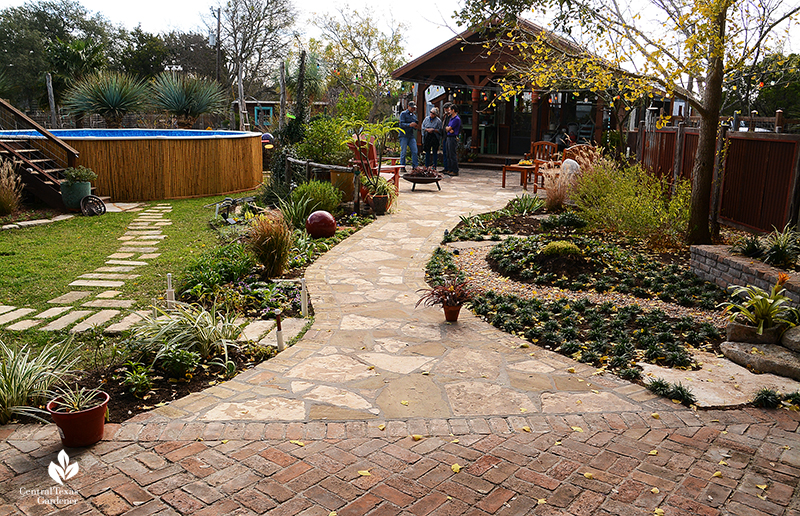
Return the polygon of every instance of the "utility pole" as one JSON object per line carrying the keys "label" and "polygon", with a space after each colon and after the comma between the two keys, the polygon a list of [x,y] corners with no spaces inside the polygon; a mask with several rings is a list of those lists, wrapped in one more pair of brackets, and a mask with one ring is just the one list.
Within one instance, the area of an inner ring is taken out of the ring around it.
{"label": "utility pole", "polygon": [[221,49],[220,44],[221,22],[221,8],[217,8],[217,23],[216,42],[216,80],[218,84],[220,80],[220,57],[221,59],[220,51]]}

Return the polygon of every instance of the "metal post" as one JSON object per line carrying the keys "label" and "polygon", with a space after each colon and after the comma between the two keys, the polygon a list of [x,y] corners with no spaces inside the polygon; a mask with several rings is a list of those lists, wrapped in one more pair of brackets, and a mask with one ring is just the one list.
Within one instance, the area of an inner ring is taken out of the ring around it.
{"label": "metal post", "polygon": [[276,327],[277,349],[279,352],[285,350],[285,345],[283,339],[281,323],[281,316],[280,312],[276,312]]}
{"label": "metal post", "polygon": [[172,277],[171,273],[167,273],[167,289],[165,297],[166,301],[166,309],[173,309],[175,305],[175,293],[172,286]]}
{"label": "metal post", "polygon": [[308,294],[305,279],[301,277],[301,313],[303,318],[308,318]]}

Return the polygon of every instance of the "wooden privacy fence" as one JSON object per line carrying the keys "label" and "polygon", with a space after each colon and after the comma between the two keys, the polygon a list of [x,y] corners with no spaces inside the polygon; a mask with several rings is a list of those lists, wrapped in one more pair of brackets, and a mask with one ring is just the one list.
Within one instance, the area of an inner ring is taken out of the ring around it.
{"label": "wooden privacy fence", "polygon": [[[800,205],[800,135],[768,133],[727,131],[724,136],[724,141],[718,141],[717,149],[722,149],[724,160],[715,179],[719,184],[717,201],[712,204],[712,213],[717,213],[718,221],[735,227],[767,233],[775,228],[781,229],[789,222],[797,224]],[[634,145],[637,160],[651,173],[671,184],[680,179],[690,180],[699,138],[699,130],[682,125],[647,132],[642,124],[638,131],[629,134],[628,143]]]}

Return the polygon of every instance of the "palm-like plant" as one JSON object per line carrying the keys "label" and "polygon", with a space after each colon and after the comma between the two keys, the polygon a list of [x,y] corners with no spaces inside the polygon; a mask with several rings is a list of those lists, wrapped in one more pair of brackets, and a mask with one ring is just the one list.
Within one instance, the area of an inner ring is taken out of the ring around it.
{"label": "palm-like plant", "polygon": [[120,128],[123,118],[127,113],[141,109],[146,106],[149,94],[146,84],[130,75],[116,72],[100,72],[86,77],[78,81],[65,95],[64,107],[78,115],[97,113],[101,115],[104,119],[108,128]]}
{"label": "palm-like plant", "polygon": [[200,115],[219,111],[223,106],[225,99],[225,95],[216,82],[206,79],[174,74],[169,72],[164,72],[156,77],[151,84],[154,94],[153,104],[156,108],[161,109],[177,117],[178,127],[190,130]]}

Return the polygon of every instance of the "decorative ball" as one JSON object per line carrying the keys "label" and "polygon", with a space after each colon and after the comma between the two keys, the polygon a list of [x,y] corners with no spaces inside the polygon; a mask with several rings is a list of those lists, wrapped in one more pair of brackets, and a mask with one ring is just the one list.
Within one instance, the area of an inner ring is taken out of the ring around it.
{"label": "decorative ball", "polygon": [[333,236],[336,230],[336,222],[334,218],[329,212],[320,210],[310,214],[306,222],[306,230],[312,238],[325,238]]}

